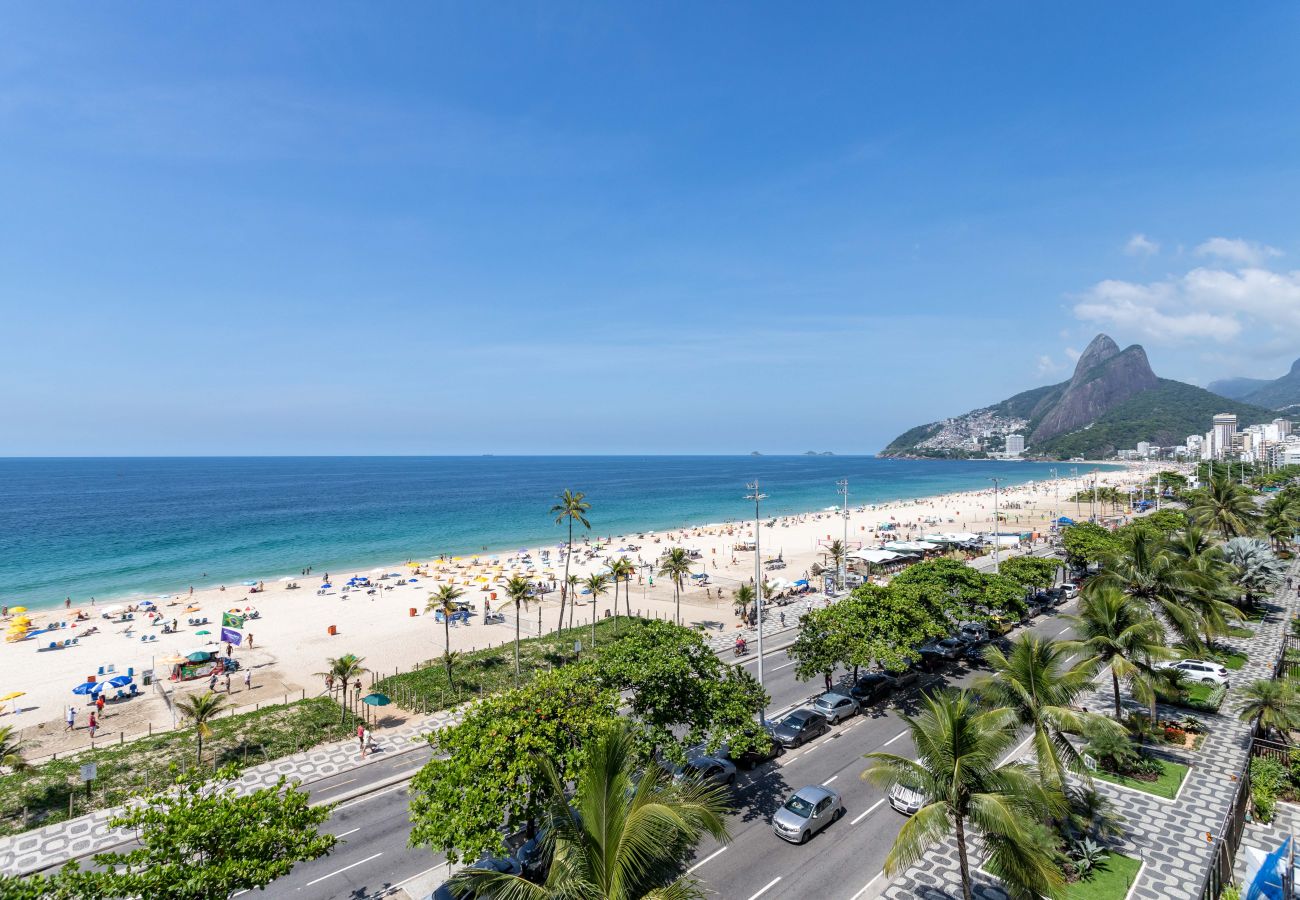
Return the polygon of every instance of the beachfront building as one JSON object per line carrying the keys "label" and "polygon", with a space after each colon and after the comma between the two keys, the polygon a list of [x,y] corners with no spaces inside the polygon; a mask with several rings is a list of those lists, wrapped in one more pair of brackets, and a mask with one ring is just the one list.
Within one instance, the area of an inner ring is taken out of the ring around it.
{"label": "beachfront building", "polygon": [[1220,413],[1213,417],[1210,435],[1211,449],[1211,459],[1222,460],[1231,458],[1237,439],[1238,418],[1234,413]]}
{"label": "beachfront building", "polygon": [[1025,448],[1025,440],[1022,434],[1008,434],[1005,440],[1005,451],[1008,457],[1022,455]]}

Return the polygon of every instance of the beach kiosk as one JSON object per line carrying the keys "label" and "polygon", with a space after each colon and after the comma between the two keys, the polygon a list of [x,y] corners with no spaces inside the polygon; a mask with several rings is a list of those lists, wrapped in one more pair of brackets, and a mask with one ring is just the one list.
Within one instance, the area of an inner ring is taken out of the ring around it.
{"label": "beach kiosk", "polygon": [[170,667],[170,681],[182,681],[208,677],[214,674],[219,675],[237,670],[238,664],[237,660],[223,658],[217,650],[195,650],[182,656],[170,657],[164,660]]}

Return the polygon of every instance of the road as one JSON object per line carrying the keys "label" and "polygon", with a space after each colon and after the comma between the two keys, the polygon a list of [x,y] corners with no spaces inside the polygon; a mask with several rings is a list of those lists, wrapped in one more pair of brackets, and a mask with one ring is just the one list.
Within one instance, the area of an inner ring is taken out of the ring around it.
{"label": "road", "polygon": [[[736,811],[729,820],[732,841],[724,847],[708,838],[701,843],[691,864],[694,875],[723,897],[747,900],[810,896],[832,900],[858,900],[884,884],[876,880],[894,838],[905,819],[888,806],[884,792],[858,778],[865,765],[863,754],[880,750],[911,756],[914,751],[899,713],[915,710],[920,694],[914,689],[832,729],[831,733],[741,777],[735,789]],[[291,874],[267,887],[265,897],[307,900],[372,897],[405,880],[444,864],[442,856],[406,847],[409,831],[406,786],[403,782],[343,803],[331,818],[328,829],[342,839],[337,849],[328,857],[296,867]],[[768,820],[790,792],[808,784],[825,784],[841,792],[848,814],[803,846],[790,845],[774,836]],[[765,682],[772,700],[768,716],[774,718],[814,697],[822,689],[821,681],[797,682],[783,648],[765,654]],[[424,749],[366,767],[361,785],[419,766],[429,755]],[[1031,626],[1014,631],[1011,638],[1026,631],[1049,637],[1067,636],[1061,613],[1074,611],[1074,601],[1053,615],[1036,619]],[[312,785],[312,797],[325,799],[357,788],[357,771]],[[924,678],[918,687],[937,683],[967,685],[980,673],[963,663],[951,665],[949,672]],[[742,664],[756,674],[757,658]]]}

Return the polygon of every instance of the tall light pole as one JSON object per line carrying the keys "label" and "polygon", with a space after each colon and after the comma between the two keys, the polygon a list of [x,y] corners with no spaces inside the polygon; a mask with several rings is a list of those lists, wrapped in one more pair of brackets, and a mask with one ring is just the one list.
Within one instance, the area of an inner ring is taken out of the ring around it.
{"label": "tall light pole", "polygon": [[1057,526],[1059,517],[1059,488],[1058,469],[1054,467],[1049,470],[1052,475],[1054,487],[1054,497],[1052,523],[1054,527]]}
{"label": "tall light pole", "polygon": [[1076,520],[1081,519],[1081,503],[1080,498],[1081,488],[1078,476],[1078,471],[1077,467],[1071,467],[1072,477],[1074,481],[1076,502]]}
{"label": "tall light pole", "polygon": [[999,574],[1000,558],[1000,533],[998,509],[998,496],[999,478],[995,477],[990,479],[993,483],[994,487],[994,574]]}
{"label": "tall light pole", "polygon": [[[763,596],[762,563],[760,541],[760,502],[768,496],[759,491],[759,481],[756,479],[745,486],[751,493],[744,498],[753,501],[755,506],[755,595],[757,623],[758,657],[758,678],[761,690],[764,685],[763,622],[763,612],[762,608]],[[759,709],[758,720],[760,725],[766,724],[765,702]],[[764,690],[763,697],[767,697]]]}
{"label": "tall light pole", "polygon": [[842,591],[847,589],[847,569],[848,533],[849,513],[847,504],[848,500],[849,484],[847,479],[842,479],[837,482],[838,491],[842,496],[843,531],[842,552],[840,562],[840,587]]}
{"label": "tall light pole", "polygon": [[1095,522],[1097,515],[1097,472],[1095,468],[1092,473],[1092,493],[1090,509],[1090,520]]}

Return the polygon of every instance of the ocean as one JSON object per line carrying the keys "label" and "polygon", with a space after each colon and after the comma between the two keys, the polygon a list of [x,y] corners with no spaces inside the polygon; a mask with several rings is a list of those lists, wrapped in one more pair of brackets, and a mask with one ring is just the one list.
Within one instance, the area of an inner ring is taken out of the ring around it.
{"label": "ocean", "polygon": [[765,494],[764,514],[807,512],[838,505],[837,480],[849,479],[851,506],[989,487],[993,475],[1010,485],[1051,477],[1049,463],[893,460],[864,456],[649,456],[501,457],[408,457],[0,459],[0,603],[41,608],[57,604],[157,594],[294,575],[310,564],[317,572],[344,571],[442,553],[463,554],[560,543],[566,534],[547,512],[563,488],[586,492],[593,535],[619,534],[752,517],[745,484],[757,477]]}

